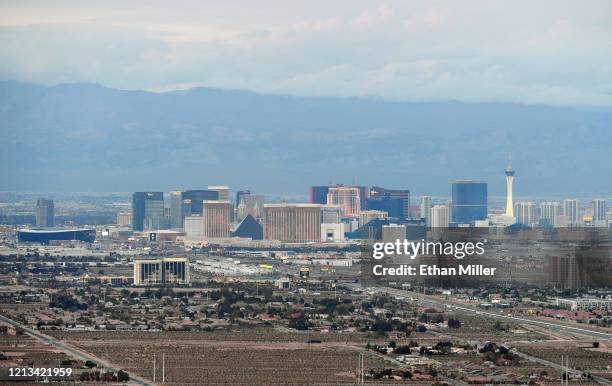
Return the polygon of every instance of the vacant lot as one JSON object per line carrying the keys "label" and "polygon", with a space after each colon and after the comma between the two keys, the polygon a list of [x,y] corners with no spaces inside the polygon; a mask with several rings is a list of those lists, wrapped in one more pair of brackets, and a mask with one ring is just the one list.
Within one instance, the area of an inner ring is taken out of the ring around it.
{"label": "vacant lot", "polygon": [[[264,328],[206,333],[184,332],[52,332],[52,334],[141,376],[152,379],[154,358],[156,366],[156,381],[162,381],[162,355],[165,359],[165,383],[234,384],[355,384],[359,352],[366,342],[383,342],[363,334],[329,334],[286,332]],[[365,364],[366,371],[371,368],[395,367],[395,365],[369,352],[366,357]],[[319,339],[322,343],[304,343],[310,339]]]}
{"label": "vacant lot", "polygon": [[601,347],[598,349],[593,349],[587,348],[590,342],[578,343],[580,342],[558,341],[551,341],[528,344],[516,344],[516,347],[522,352],[557,363],[561,363],[561,356],[569,358],[571,367],[577,369],[585,371],[611,379],[612,379],[612,372],[610,369],[612,366],[612,352],[605,341],[601,341]]}

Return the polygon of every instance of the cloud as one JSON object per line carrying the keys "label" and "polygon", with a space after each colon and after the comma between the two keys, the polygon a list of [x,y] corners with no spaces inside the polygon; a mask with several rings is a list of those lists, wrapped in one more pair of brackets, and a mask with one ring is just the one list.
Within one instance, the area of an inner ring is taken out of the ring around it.
{"label": "cloud", "polygon": [[300,95],[353,95],[412,100],[509,101],[558,105],[612,107],[612,4],[593,0],[588,6],[567,2],[520,2],[473,1],[466,5],[455,2],[418,2],[388,1],[378,4],[356,0],[350,2],[329,4],[322,1],[300,2],[282,6],[272,1],[253,6],[251,2],[216,5],[189,2],[170,7],[164,2],[153,2],[145,9],[131,3],[111,2],[95,6],[82,3],[64,2],[34,7],[27,2],[7,3],[0,19],[0,78],[51,84],[60,82],[89,81],[125,89],[166,90],[198,85]]}
{"label": "cloud", "polygon": [[381,5],[374,9],[364,11],[354,20],[353,25],[359,28],[367,28],[382,24],[389,21],[392,17],[392,13],[390,9],[385,5]]}

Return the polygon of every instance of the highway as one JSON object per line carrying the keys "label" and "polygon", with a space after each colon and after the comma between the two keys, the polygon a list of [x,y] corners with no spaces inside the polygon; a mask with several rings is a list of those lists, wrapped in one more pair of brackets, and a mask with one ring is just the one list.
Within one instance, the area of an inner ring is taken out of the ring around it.
{"label": "highway", "polygon": [[[553,362],[530,355],[517,350],[516,348],[512,348],[510,351],[520,357],[529,361],[541,364],[542,365],[556,369],[560,372],[565,371],[579,377],[585,372],[583,371],[569,367],[564,367],[557,363]],[[457,340],[465,344],[466,343],[472,345],[485,343],[481,341],[470,341],[453,335],[449,335],[442,332],[429,330],[433,335],[439,336],[449,340]],[[592,375],[594,380],[601,384],[612,385],[612,381],[606,378],[600,376]]]}
{"label": "highway", "polygon": [[[381,287],[370,287],[381,293],[387,293],[396,296],[418,298],[421,303],[431,306],[463,312],[484,317],[495,319],[506,320],[514,322],[547,327],[560,332],[575,332],[590,336],[595,338],[612,340],[612,334],[591,329],[583,328],[557,323],[539,320],[526,317],[520,317],[496,313],[456,304],[449,301],[441,300],[429,295],[420,294],[412,291]],[[353,289],[360,288],[358,284],[347,284],[346,286]]]}
{"label": "highway", "polygon": [[[23,329],[26,334],[60,349],[70,356],[79,360],[85,361],[89,360],[95,362],[111,371],[118,372],[121,368],[93,355],[50,336],[41,333],[35,330],[31,329],[20,323],[14,320],[1,315],[0,316],[0,321],[8,324],[14,327]],[[130,383],[133,384],[151,386],[156,384],[143,378],[134,375],[130,373]]]}
{"label": "highway", "polygon": [[[530,361],[538,363],[546,366],[554,368],[560,371],[560,372],[564,370],[572,374],[579,376],[584,372],[582,371],[571,368],[564,367],[557,363],[552,362],[520,352],[512,348],[511,352],[521,357]],[[599,376],[592,375],[594,380],[602,384],[608,385],[612,385],[612,381],[606,378]]]}

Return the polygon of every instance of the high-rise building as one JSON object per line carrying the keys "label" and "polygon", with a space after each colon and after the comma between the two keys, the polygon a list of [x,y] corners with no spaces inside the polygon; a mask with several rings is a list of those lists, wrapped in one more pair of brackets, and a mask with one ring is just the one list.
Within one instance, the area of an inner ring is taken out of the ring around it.
{"label": "high-rise building", "polygon": [[216,201],[204,201],[203,206],[204,228],[205,238],[226,238],[230,237],[231,207],[229,201],[224,201],[218,200]]}
{"label": "high-rise building", "polygon": [[361,209],[361,204],[360,197],[361,193],[359,187],[339,186],[334,187],[330,187],[327,194],[327,205],[336,205],[341,207],[343,216],[350,217],[356,217]]}
{"label": "high-rise building", "polygon": [[126,212],[121,212],[117,214],[117,225],[121,227],[128,227],[132,225],[132,213]]}
{"label": "high-rise building", "polygon": [[324,205],[328,204],[327,197],[330,188],[345,187],[350,187],[359,189],[360,205],[360,209],[366,209],[369,194],[369,190],[367,186],[352,186],[336,185],[334,186],[314,186],[310,187],[309,194],[309,202],[312,204],[319,204]]}
{"label": "high-rise building", "polygon": [[537,214],[536,205],[532,202],[516,202],[514,210],[514,214],[516,217],[518,223],[530,227],[535,227],[538,223],[538,218]]}
{"label": "high-rise building", "polygon": [[183,204],[182,191],[171,191],[170,194],[170,228],[176,229],[183,228]]}
{"label": "high-rise building", "polygon": [[359,224],[358,222],[359,227],[366,225],[366,224],[375,219],[386,219],[389,217],[387,212],[376,210],[367,210],[365,211],[361,211],[359,214]]}
{"label": "high-rise building", "polygon": [[309,192],[309,197],[310,201],[308,201],[312,204],[317,204],[326,205],[327,203],[327,195],[329,190],[329,186],[311,186]]}
{"label": "high-rise building", "polygon": [[201,215],[192,215],[184,217],[184,226],[185,236],[187,240],[203,241],[205,239],[204,222],[204,217]]}
{"label": "high-rise building", "polygon": [[241,190],[236,193],[236,199],[235,203],[237,207],[240,203],[243,196],[248,196],[251,194],[250,190]]}
{"label": "high-rise building", "polygon": [[144,230],[157,230],[166,228],[166,221],[164,203],[163,199],[161,200],[145,200],[145,207]]}
{"label": "high-rise building", "polygon": [[431,226],[431,214],[432,200],[431,196],[422,196],[420,199],[420,218],[425,220],[426,226]]}
{"label": "high-rise building", "polygon": [[360,194],[360,209],[363,210],[367,209],[367,203],[369,199],[369,187],[367,186],[356,186],[359,190]]}
{"label": "high-rise building", "polygon": [[169,257],[160,259],[134,259],[133,272],[134,285],[148,285],[171,284],[177,284],[184,285],[189,284],[190,280],[189,269],[189,259],[181,257]]}
{"label": "high-rise building", "polygon": [[510,161],[505,171],[506,179],[507,191],[506,204],[506,208],[505,215],[508,217],[515,217],[514,211],[513,198],[513,177],[515,172],[512,168]]}
{"label": "high-rise building", "polygon": [[576,199],[565,199],[563,202],[563,213],[566,218],[568,225],[573,226],[578,225],[580,221],[579,214],[579,201]]}
{"label": "high-rise building", "polygon": [[401,203],[401,215],[395,216],[388,212],[390,217],[393,217],[402,222],[407,221],[411,219],[410,198],[410,191],[406,189],[401,190],[395,189],[388,189],[376,186],[375,186],[370,189],[369,200],[379,200],[383,201],[388,200],[399,200]]}
{"label": "high-rise building", "polygon": [[229,201],[229,187],[227,186],[208,186],[208,191],[213,191],[218,193],[218,200],[221,201]]}
{"label": "high-rise building", "polygon": [[469,180],[460,180],[452,182],[452,204],[451,217],[453,223],[462,224],[472,224],[476,221],[485,220],[487,217],[487,183]]}
{"label": "high-rise building", "polygon": [[607,204],[605,199],[595,199],[592,201],[593,215],[593,220],[592,222],[594,226],[607,227]]}
{"label": "high-rise building", "polygon": [[405,206],[403,200],[400,198],[395,198],[387,196],[373,196],[368,199],[367,208],[369,210],[377,210],[387,212],[390,218],[394,219],[394,221],[401,222],[404,217],[404,210]]}
{"label": "high-rise building", "polygon": [[36,227],[54,227],[54,201],[52,200],[42,198],[37,200],[36,207]]}
{"label": "high-rise building", "polygon": [[135,192],[132,197],[132,227],[134,231],[143,231],[144,229],[153,230],[161,229],[164,223],[164,209],[163,192]]}
{"label": "high-rise building", "polygon": [[321,235],[321,205],[315,204],[264,204],[264,238],[267,240],[277,240],[283,242],[319,242]]}
{"label": "high-rise building", "polygon": [[210,190],[189,190],[182,192],[183,206],[183,212],[182,214],[183,218],[189,215],[201,215],[203,212],[203,203],[205,200],[208,201],[220,200],[220,195],[218,191],[208,189]]}
{"label": "high-rise building", "polygon": [[555,227],[559,226],[558,221],[558,217],[563,214],[563,210],[562,205],[558,202],[541,202],[540,205],[540,220],[539,222],[541,226],[551,226]]}
{"label": "high-rise building", "polygon": [[323,205],[321,208],[321,222],[327,224],[337,224],[341,222],[342,216],[342,211],[340,206],[333,206]]}
{"label": "high-rise building", "polygon": [[447,205],[434,205],[431,209],[431,228],[444,228],[448,227],[449,223],[449,209]]}

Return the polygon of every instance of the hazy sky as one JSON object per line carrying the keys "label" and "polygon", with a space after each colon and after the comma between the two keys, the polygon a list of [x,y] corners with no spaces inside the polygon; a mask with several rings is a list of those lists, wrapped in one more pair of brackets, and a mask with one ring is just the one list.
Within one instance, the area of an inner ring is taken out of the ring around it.
{"label": "hazy sky", "polygon": [[0,78],[51,84],[66,82],[97,82],[110,87],[129,89],[167,90],[201,85],[273,93],[304,95],[368,96],[410,100],[509,101],[577,106],[612,107],[612,1],[356,1],[226,1],[156,1],[128,2],[2,1],[0,7]]}

